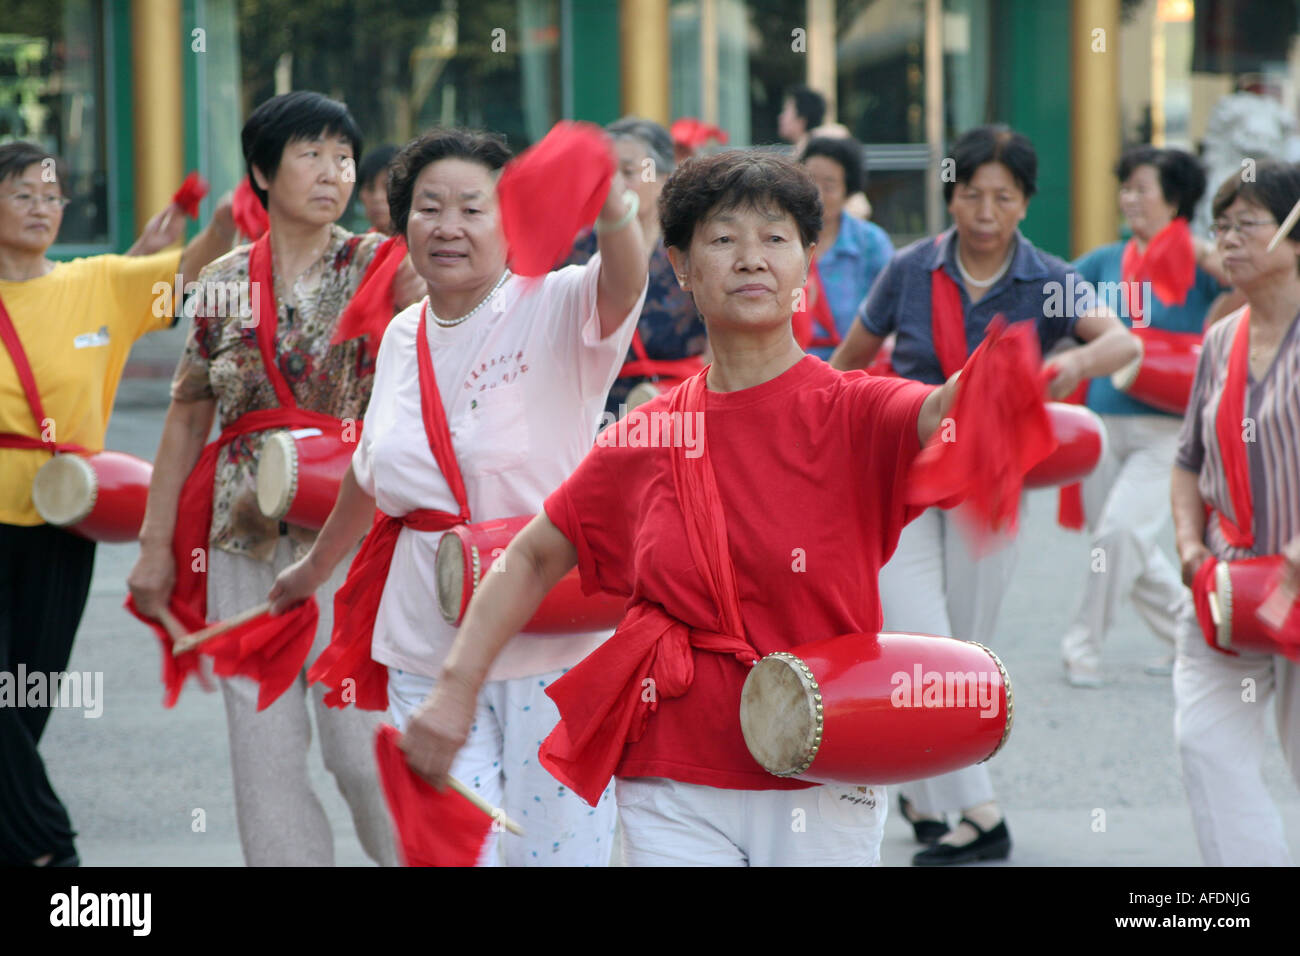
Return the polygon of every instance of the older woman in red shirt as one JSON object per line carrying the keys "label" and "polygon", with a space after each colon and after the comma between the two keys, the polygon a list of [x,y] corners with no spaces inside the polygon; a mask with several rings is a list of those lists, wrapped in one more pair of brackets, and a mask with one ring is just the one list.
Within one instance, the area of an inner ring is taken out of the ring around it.
{"label": "older woman in red shirt", "polygon": [[[614,774],[627,862],[634,864],[774,864],[867,865],[877,863],[886,805],[881,787],[820,787],[767,774],[749,755],[737,715],[741,687],[755,658],[811,640],[881,628],[876,576],[915,509],[905,505],[903,490],[912,459],[946,412],[952,389],[833,370],[798,348],[791,331],[791,306],[806,277],[822,213],[816,187],[799,167],[771,154],[731,152],[689,161],[667,183],[659,206],[664,239],[681,286],[694,294],[716,355],[711,367],[617,423],[508,549],[504,573],[492,576],[469,610],[436,689],[409,727],[402,744],[414,769],[440,783],[470,728],[476,693],[495,656],[561,576],[578,564],[586,587],[628,595],[632,601],[618,633],[552,687],[562,721],[542,747],[541,759],[552,775],[590,801]],[[667,408],[690,417],[698,440],[671,447],[637,447],[628,423],[636,415]],[[792,810],[808,807],[806,832],[791,833]],[[598,752],[572,742],[594,729]],[[648,662],[652,676],[641,682],[636,664]]]}

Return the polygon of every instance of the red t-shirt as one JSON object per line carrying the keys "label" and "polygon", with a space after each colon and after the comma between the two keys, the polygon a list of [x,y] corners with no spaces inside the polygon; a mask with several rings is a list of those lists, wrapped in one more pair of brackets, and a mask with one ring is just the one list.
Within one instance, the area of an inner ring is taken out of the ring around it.
{"label": "red t-shirt", "polygon": [[[854,631],[876,634],[883,624],[876,575],[895,548],[901,528],[922,510],[904,505],[902,492],[912,460],[918,452],[917,420],[922,403],[933,387],[905,380],[834,371],[818,357],[806,356],[779,377],[755,387],[731,393],[706,392],[706,423],[710,455],[723,505],[747,638],[762,655]],[[574,473],[544,503],[547,516],[576,547],[585,591],[603,590],[655,603],[691,627],[717,631],[721,619],[690,556],[683,515],[676,497],[668,447],[608,447],[598,443]],[[728,789],[799,789],[809,784],[773,776],[756,764],[744,743],[739,718],[740,693],[750,669],[729,655],[694,651],[695,679],[683,697],[660,700],[641,740],[626,746],[616,773],[622,777],[659,777]],[[669,404],[662,395],[635,411],[666,412]],[[637,432],[622,421],[608,431],[634,441]],[[689,454],[698,432],[684,427],[680,433]]]}

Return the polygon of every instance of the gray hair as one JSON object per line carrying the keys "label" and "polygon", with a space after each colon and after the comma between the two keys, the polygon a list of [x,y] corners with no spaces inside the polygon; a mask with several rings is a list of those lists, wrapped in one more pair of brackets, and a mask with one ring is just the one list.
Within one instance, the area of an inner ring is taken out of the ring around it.
{"label": "gray hair", "polygon": [[666,176],[674,171],[675,167],[674,145],[670,134],[663,126],[653,121],[633,116],[625,116],[607,125],[605,129],[615,139],[625,138],[635,140],[643,145],[648,157],[655,163],[656,174]]}

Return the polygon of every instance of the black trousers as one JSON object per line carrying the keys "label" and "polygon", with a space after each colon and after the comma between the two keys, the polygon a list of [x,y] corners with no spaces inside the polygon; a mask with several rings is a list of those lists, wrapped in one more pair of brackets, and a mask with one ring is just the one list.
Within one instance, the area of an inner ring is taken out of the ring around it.
{"label": "black trousers", "polygon": [[37,747],[50,714],[50,707],[25,707],[26,687],[17,685],[19,664],[25,665],[26,674],[64,672],[87,599],[93,571],[95,543],[48,525],[28,527],[0,524],[0,671],[12,676],[17,696],[13,706],[0,706],[0,865],[23,865],[50,852],[58,859],[75,853],[70,817],[50,784]]}

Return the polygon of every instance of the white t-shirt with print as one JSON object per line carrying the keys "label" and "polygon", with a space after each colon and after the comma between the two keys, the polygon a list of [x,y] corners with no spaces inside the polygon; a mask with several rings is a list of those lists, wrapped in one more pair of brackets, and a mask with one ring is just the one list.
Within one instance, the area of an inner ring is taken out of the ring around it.
{"label": "white t-shirt with print", "polygon": [[[570,475],[591,448],[607,395],[627,352],[647,290],[614,333],[602,340],[596,305],[600,254],[583,266],[571,266],[538,278],[510,277],[487,304],[464,324],[447,329],[436,324],[431,310],[426,324],[434,370],[474,523],[540,512],[544,499]],[[456,501],[430,450],[422,419],[415,339],[423,301],[403,310],[389,325],[379,350],[371,398],[352,465],[357,482],[386,514],[400,516],[418,508],[458,512]],[[401,529],[372,635],[372,657],[381,664],[436,677],[457,633],[439,612],[436,590],[435,556],[442,533]],[[605,631],[564,636],[519,634],[509,642],[489,674],[490,681],[523,677],[572,666],[610,635]]]}

